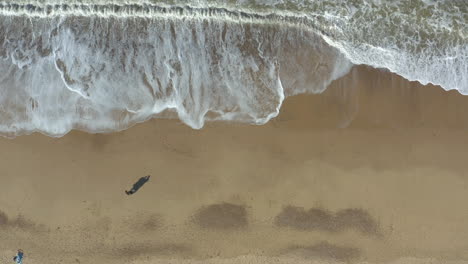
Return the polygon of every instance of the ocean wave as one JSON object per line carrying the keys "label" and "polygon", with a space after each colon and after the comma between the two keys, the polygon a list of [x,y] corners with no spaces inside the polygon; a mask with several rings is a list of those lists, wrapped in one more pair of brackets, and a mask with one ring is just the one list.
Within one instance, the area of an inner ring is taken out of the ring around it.
{"label": "ocean wave", "polygon": [[452,1],[450,5],[444,2],[416,1],[409,7],[404,2],[354,1],[349,4],[344,1],[227,1],[221,5],[213,1],[181,2],[175,5],[169,1],[130,2],[109,1],[93,2],[85,1],[67,2],[40,1],[32,2],[19,0],[14,3],[0,1],[0,90],[0,133],[9,136],[28,134],[36,131],[52,136],[62,136],[73,128],[95,133],[117,131],[154,117],[167,110],[175,112],[182,121],[196,129],[203,127],[205,120],[232,120],[257,124],[264,124],[277,115],[285,97],[302,93],[321,93],[334,80],[346,74],[354,64],[364,64],[379,68],[386,68],[410,80],[437,84],[448,90],[455,89],[464,94],[468,94],[468,56],[467,29],[461,25],[467,22],[467,3]]}

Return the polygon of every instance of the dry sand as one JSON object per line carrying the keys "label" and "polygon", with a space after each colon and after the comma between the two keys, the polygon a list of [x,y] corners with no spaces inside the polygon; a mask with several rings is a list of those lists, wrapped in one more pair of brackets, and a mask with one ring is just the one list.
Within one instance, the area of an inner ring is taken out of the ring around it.
{"label": "dry sand", "polygon": [[[468,259],[468,133],[468,97],[436,87],[406,81],[392,74],[357,66],[350,74],[332,84],[324,94],[295,96],[286,100],[278,118],[263,126],[220,123],[211,123],[201,130],[193,130],[176,120],[153,120],[119,133],[104,135],[73,132],[59,139],[36,135],[0,140],[0,211],[0,262],[9,263],[17,248],[25,250],[25,263],[320,263],[326,262],[411,263],[458,263]],[[153,176],[133,197],[124,194],[138,178],[148,174]]]}

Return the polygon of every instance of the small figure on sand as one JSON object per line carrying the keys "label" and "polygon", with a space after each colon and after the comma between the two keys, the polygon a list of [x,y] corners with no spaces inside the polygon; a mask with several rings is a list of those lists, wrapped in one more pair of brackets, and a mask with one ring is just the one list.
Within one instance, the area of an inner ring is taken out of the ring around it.
{"label": "small figure on sand", "polygon": [[128,195],[134,194],[136,192],[149,180],[150,176],[150,175],[142,177],[141,177],[133,186],[131,190],[129,191],[125,190],[125,193]]}
{"label": "small figure on sand", "polygon": [[17,255],[13,257],[13,261],[14,259],[15,263],[20,264],[22,264],[22,262],[24,254],[22,250],[23,249],[18,249]]}

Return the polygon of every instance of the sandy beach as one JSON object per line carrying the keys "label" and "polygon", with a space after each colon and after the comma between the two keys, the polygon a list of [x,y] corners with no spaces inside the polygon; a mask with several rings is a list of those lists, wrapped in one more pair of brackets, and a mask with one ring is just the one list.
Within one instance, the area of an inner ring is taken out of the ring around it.
{"label": "sandy beach", "polygon": [[[360,66],[335,82],[321,95],[300,95],[286,99],[278,117],[262,126],[233,123],[208,123],[202,130],[193,130],[177,120],[154,119],[121,132],[109,134],[90,134],[74,131],[61,138],[51,138],[38,134],[10,139],[0,138],[0,262],[8,264],[18,248],[23,248],[27,264],[78,263],[317,263],[329,262],[374,263],[461,263],[468,260],[468,164],[466,160],[468,152],[468,97],[430,85],[409,82],[393,74]],[[134,196],[124,194],[140,177],[151,174],[151,179]]]}

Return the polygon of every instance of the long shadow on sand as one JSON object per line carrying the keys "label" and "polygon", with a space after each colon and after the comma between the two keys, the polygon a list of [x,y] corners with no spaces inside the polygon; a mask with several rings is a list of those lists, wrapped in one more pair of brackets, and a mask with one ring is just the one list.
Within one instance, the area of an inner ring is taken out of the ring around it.
{"label": "long shadow on sand", "polygon": [[130,195],[136,193],[148,180],[149,182],[150,175],[142,177],[133,185],[133,187],[129,190],[131,191],[125,191],[127,195]]}

